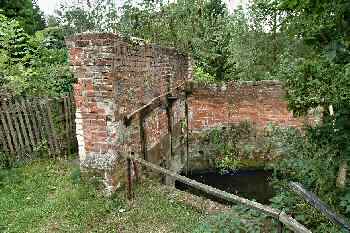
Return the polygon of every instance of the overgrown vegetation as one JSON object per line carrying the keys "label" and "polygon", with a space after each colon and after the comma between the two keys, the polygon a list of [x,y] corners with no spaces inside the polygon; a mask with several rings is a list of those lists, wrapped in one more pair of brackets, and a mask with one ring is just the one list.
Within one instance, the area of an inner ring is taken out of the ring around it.
{"label": "overgrown vegetation", "polygon": [[272,200],[273,206],[284,209],[294,216],[300,221],[304,223],[315,232],[339,232],[340,230],[333,226],[321,213],[310,206],[295,194],[288,190],[288,181],[299,182],[305,186],[307,190],[311,190],[334,210],[349,219],[350,218],[349,205],[349,197],[350,187],[340,188],[336,186],[336,180],[341,162],[338,157],[340,152],[335,145],[330,141],[326,142],[321,140],[319,136],[314,134],[318,129],[308,129],[305,136],[299,131],[295,129],[283,129],[275,127],[271,139],[278,150],[280,150],[280,158],[274,166],[275,174],[275,178],[273,182],[278,191],[276,196]]}
{"label": "overgrown vegetation", "polygon": [[45,96],[59,96],[66,92],[70,91],[72,87],[73,79],[68,67],[67,56],[67,51],[64,44],[62,30],[59,28],[48,28],[37,32],[31,36],[25,33],[17,21],[6,17],[0,14],[0,46],[0,69],[0,89],[1,93],[10,95]]}
{"label": "overgrown vegetation", "polygon": [[[299,129],[289,128],[283,128],[278,126],[270,125],[257,137],[251,124],[247,122],[242,122],[241,124],[223,128],[216,128],[210,131],[210,143],[214,144],[219,152],[216,164],[219,170],[231,170],[243,168],[259,168],[272,169],[274,172],[272,183],[277,194],[271,200],[272,206],[285,211],[293,216],[299,221],[315,232],[340,232],[340,229],[330,223],[320,212],[309,205],[289,189],[288,184],[290,181],[299,182],[308,190],[312,191],[338,213],[342,215],[346,218],[350,218],[350,202],[349,198],[350,186],[341,187],[337,186],[337,180],[339,168],[342,162],[339,158],[340,150],[334,142],[328,139],[328,134],[322,135],[319,128],[306,128],[303,133]],[[273,156],[271,163],[249,163],[249,158],[256,158],[252,161],[260,161],[265,155]]]}
{"label": "overgrown vegetation", "polygon": [[237,169],[264,168],[269,164],[274,163],[275,159],[279,157],[279,154],[277,150],[273,150],[272,145],[269,139],[270,131],[272,126],[270,126],[264,131],[259,132],[254,124],[248,121],[243,121],[236,125],[225,125],[227,126],[212,129],[207,133],[208,135],[209,143],[214,146],[215,154],[215,164],[217,169],[222,172],[235,170]]}

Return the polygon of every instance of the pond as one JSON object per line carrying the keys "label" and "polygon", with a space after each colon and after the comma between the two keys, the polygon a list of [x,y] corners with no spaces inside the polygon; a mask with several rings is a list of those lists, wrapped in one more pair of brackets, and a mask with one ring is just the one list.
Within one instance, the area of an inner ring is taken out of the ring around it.
{"label": "pond", "polygon": [[[270,204],[269,199],[273,197],[274,191],[272,187],[269,183],[270,179],[272,175],[272,171],[260,170],[239,170],[235,171],[227,172],[222,174],[217,171],[198,171],[188,175],[187,177],[216,188],[251,200],[255,200],[260,203],[265,204]],[[175,187],[180,190],[186,191],[196,195],[204,196],[215,201],[228,204],[224,201],[188,186],[188,185],[178,182],[175,183]]]}

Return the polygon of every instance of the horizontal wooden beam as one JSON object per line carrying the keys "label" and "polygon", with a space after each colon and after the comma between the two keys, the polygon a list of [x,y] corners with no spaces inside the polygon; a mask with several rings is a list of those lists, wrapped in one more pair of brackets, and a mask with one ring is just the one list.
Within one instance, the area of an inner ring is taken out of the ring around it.
{"label": "horizontal wooden beam", "polygon": [[290,182],[289,185],[290,189],[297,194],[305,200],[312,206],[318,210],[323,214],[331,221],[335,224],[338,225],[349,232],[350,232],[350,226],[348,222],[342,217],[338,215],[331,210],[329,206],[328,206],[313,193],[309,191],[306,190],[300,183],[294,182]]}
{"label": "horizontal wooden beam", "polygon": [[162,98],[166,99],[168,95],[174,94],[175,95],[171,97],[175,97],[178,93],[174,93],[179,91],[179,88],[183,87],[185,84],[185,82],[182,83],[171,90],[167,92],[152,99],[151,101],[129,114],[124,117],[124,123],[126,126],[130,125],[130,122],[137,116],[141,113],[141,114],[146,111],[148,110],[150,111],[159,106],[162,104]]}
{"label": "horizontal wooden beam", "polygon": [[152,163],[146,161],[140,158],[136,158],[133,156],[126,154],[121,154],[124,158],[133,160],[146,167],[150,169],[163,174],[171,177],[176,180],[202,191],[206,193],[227,201],[241,204],[256,210],[274,218],[278,220],[283,223],[286,227],[294,232],[299,233],[311,233],[311,231],[306,228],[301,224],[294,219],[283,212],[278,210],[244,198],[235,195],[215,188],[196,181],[180,175],[174,172],[156,165]]}

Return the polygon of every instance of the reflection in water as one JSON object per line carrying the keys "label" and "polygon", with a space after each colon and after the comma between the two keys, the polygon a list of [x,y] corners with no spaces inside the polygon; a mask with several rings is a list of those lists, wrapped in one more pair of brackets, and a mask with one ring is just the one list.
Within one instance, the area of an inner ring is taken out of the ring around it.
{"label": "reflection in water", "polygon": [[[227,192],[243,197],[253,200],[253,199],[263,204],[269,204],[269,199],[274,196],[273,189],[269,183],[269,179],[273,173],[271,171],[259,170],[251,170],[247,171],[240,170],[236,171],[221,174],[217,172],[209,171],[194,172],[187,177],[197,181]],[[187,191],[193,194],[207,197],[213,200],[225,203],[226,202],[212,196],[199,191],[179,182],[176,182],[175,187],[181,190]]]}

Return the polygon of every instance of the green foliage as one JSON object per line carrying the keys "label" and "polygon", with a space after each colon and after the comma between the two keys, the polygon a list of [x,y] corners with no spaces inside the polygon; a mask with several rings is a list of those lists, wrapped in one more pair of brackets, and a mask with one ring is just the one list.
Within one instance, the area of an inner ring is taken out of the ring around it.
{"label": "green foliage", "polygon": [[[311,108],[320,106],[324,109],[323,126],[317,129],[315,133],[321,134],[335,146],[341,156],[337,159],[349,159],[350,150],[348,145],[348,141],[350,137],[350,125],[349,127],[350,113],[349,107],[350,99],[350,73],[349,69],[350,59],[350,32],[349,28],[350,20],[348,16],[350,12],[350,2],[341,0],[331,1],[306,1],[284,0],[275,0],[271,2],[275,5],[276,10],[286,12],[282,22],[283,28],[292,38],[299,38],[296,40],[290,40],[293,47],[298,48],[297,44],[302,44],[301,48],[305,48],[306,52],[300,52],[281,55],[281,62],[276,68],[276,77],[279,79],[285,79],[288,92],[287,97],[290,109],[296,114],[301,115],[306,115]],[[327,111],[330,107],[334,109],[334,114]]]}
{"label": "green foliage", "polygon": [[72,0],[66,5],[62,5],[59,11],[59,17],[55,19],[50,18],[50,24],[58,24],[64,29],[65,35],[87,31],[108,31],[115,30],[127,36],[134,36],[165,46],[175,47],[183,52],[191,54],[199,71],[209,75],[219,81],[235,80],[239,79],[252,80],[271,79],[275,64],[279,63],[279,55],[288,48],[288,42],[286,36],[279,23],[283,17],[284,12],[275,10],[276,6],[270,6],[267,1],[262,0],[249,2],[249,7],[244,9],[241,7],[236,10],[234,14],[229,14],[224,1],[208,0],[197,0],[193,1],[181,0],[170,3],[164,0],[156,1],[141,1],[137,4],[133,1],[126,1],[120,10],[117,12],[112,0],[97,0],[85,3]]}
{"label": "green foliage", "polygon": [[0,75],[1,79],[0,84],[0,91],[12,95],[47,96],[58,96],[71,90],[73,81],[74,81],[69,69],[67,61],[67,51],[64,46],[62,30],[58,28],[48,28],[37,32],[32,36],[27,35],[20,26],[17,21],[8,19],[4,16],[0,15],[0,47],[0,69],[1,67]]}
{"label": "green foliage", "polygon": [[205,72],[202,67],[195,67],[194,74],[194,80],[198,82],[208,84],[217,82],[214,76],[210,75],[210,74]]}
{"label": "green foliage", "polygon": [[229,77],[229,79],[240,80],[262,80],[273,79],[274,66],[279,63],[279,55],[285,51],[288,47],[288,41],[285,33],[281,29],[279,22],[283,16],[281,12],[275,11],[273,7],[268,5],[266,1],[259,0],[255,1],[249,1],[247,8],[238,7],[229,19],[230,25],[229,30],[231,30],[229,48],[230,54],[227,65],[231,67],[232,73]]}
{"label": "green foliage", "polygon": [[[277,195],[272,200],[273,206],[283,209],[294,216],[300,221],[306,225],[315,232],[338,232],[334,226],[332,226],[322,214],[304,202],[292,192],[288,191],[288,181],[294,181],[299,182],[304,185],[307,189],[313,192],[335,210],[347,217],[349,213],[346,210],[348,202],[346,200],[350,187],[348,184],[345,190],[336,187],[336,179],[340,163],[338,150],[334,144],[330,142],[326,143],[320,137],[314,138],[314,133],[315,129],[308,130],[306,135],[302,135],[300,131],[293,129],[274,128],[271,137],[272,144],[280,151],[281,158],[274,164],[275,176],[274,185],[277,191]],[[343,207],[338,204],[343,202]]]}
{"label": "green foliage", "polygon": [[243,121],[236,125],[231,125],[223,127],[211,129],[208,134],[209,143],[214,146],[216,155],[215,160],[215,166],[221,171],[228,171],[241,168],[250,169],[264,168],[267,164],[272,162],[278,158],[278,153],[272,149],[272,145],[269,137],[262,132],[258,132],[253,124],[248,121]]}
{"label": "green foliage", "polygon": [[15,19],[24,30],[27,34],[33,34],[37,31],[44,29],[45,25],[45,21],[43,15],[38,6],[36,0],[0,0],[0,12],[6,16],[11,19]]}
{"label": "green foliage", "polygon": [[204,73],[207,73],[215,77],[219,80],[225,80],[230,68],[226,65],[229,54],[227,45],[230,39],[230,30],[228,30],[228,13],[225,4],[221,1],[215,1],[211,0],[205,1],[189,1],[181,0],[174,3],[166,4],[162,1],[155,2],[149,1],[144,1],[137,7],[129,1],[123,7],[123,14],[120,19],[117,29],[127,35],[139,37],[152,42],[167,46],[175,47],[185,52],[191,53],[197,65],[203,69]]}

